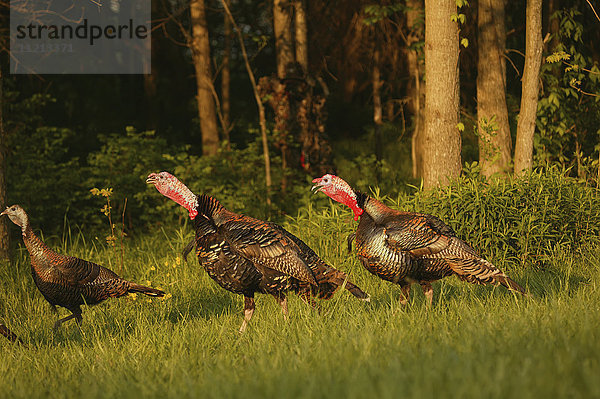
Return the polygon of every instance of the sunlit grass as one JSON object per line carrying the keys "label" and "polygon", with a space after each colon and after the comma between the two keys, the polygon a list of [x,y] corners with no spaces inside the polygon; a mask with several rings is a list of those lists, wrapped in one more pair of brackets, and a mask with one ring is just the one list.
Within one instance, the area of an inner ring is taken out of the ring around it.
{"label": "sunlit grass", "polygon": [[157,232],[126,244],[124,269],[120,271],[119,257],[98,240],[73,233],[64,240],[48,238],[55,248],[109,266],[126,278],[163,289],[173,295],[165,300],[137,296],[110,300],[95,307],[84,307],[84,324],[67,323],[56,333],[51,328],[58,315],[52,313],[31,279],[26,251],[15,252],[14,261],[0,266],[0,318],[27,343],[27,349],[0,339],[0,396],[8,398],[52,397],[192,397],[196,398],[247,397],[383,397],[538,398],[561,397],[600,397],[600,250],[593,248],[571,252],[558,248],[545,270],[511,264],[497,264],[530,290],[532,298],[523,298],[501,288],[472,286],[452,277],[434,284],[434,307],[428,310],[423,295],[416,286],[405,310],[398,303],[399,289],[370,275],[358,264],[355,254],[348,254],[345,237],[355,226],[346,212],[332,215],[339,207],[314,210],[289,224],[289,229],[307,241],[326,260],[350,274],[351,279],[371,295],[371,303],[360,302],[343,291],[314,309],[290,295],[290,322],[285,322],[275,301],[264,295],[257,296],[257,309],[245,335],[236,333],[242,319],[242,298],[220,289],[191,256],[187,265],[178,253],[192,236],[190,229]]}

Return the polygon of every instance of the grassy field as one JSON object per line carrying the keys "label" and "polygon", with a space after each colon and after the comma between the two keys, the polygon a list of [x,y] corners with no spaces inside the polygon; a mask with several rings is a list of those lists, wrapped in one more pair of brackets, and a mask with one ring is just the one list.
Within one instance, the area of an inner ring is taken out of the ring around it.
{"label": "grassy field", "polygon": [[[328,218],[308,216],[289,223],[290,230],[298,234],[328,261],[350,274],[352,279],[372,296],[370,304],[359,301],[342,291],[329,301],[321,301],[317,310],[309,307],[296,297],[290,296],[290,322],[285,322],[274,299],[264,296],[257,297],[257,311],[245,335],[236,332],[242,320],[242,298],[224,291],[209,279],[193,257],[187,265],[177,255],[193,233],[188,226],[172,232],[158,231],[148,237],[126,244],[123,277],[166,290],[173,296],[162,301],[140,296],[112,300],[84,310],[81,328],[70,322],[55,334],[51,328],[58,315],[53,314],[31,280],[27,253],[22,249],[12,262],[0,265],[0,319],[27,342],[27,349],[0,339],[0,396],[8,398],[55,397],[167,397],[172,398],[271,397],[425,398],[429,397],[498,398],[600,397],[600,249],[591,246],[574,252],[558,248],[545,269],[523,268],[501,259],[491,259],[531,291],[532,298],[519,297],[501,288],[472,286],[453,277],[434,284],[434,307],[426,310],[423,294],[415,286],[409,305],[403,310],[398,303],[399,288],[369,275],[346,249],[345,238],[354,225],[347,213]],[[101,263],[119,272],[118,256],[95,239],[86,241],[81,234],[48,240],[56,250]]]}

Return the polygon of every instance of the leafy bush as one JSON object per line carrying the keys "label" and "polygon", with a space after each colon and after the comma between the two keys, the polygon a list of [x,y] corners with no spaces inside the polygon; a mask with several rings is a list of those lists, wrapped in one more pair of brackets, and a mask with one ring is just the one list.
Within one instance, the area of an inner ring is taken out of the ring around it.
{"label": "leafy bush", "polygon": [[[169,148],[165,139],[155,136],[153,131],[137,132],[129,126],[124,134],[101,135],[99,138],[102,144],[101,149],[88,157],[89,173],[89,178],[86,183],[87,191],[94,187],[109,187],[113,189],[112,202],[114,215],[120,220],[127,199],[125,224],[127,229],[131,230],[136,226],[142,226],[155,220],[174,220],[174,215],[166,215],[160,211],[159,207],[162,202],[159,196],[148,196],[141,194],[147,191],[145,180],[149,172],[156,172],[162,170],[172,170],[174,166],[173,159],[168,155]],[[94,218],[94,224],[105,223],[100,218]],[[102,204],[101,199],[96,199],[93,203]],[[95,215],[100,215],[97,211]]]}
{"label": "leafy bush", "polygon": [[21,204],[27,211],[36,227],[41,227],[46,230],[55,231],[62,228],[65,215],[80,220],[85,214],[85,207],[81,205],[85,200],[84,173],[80,167],[78,158],[69,156],[65,143],[75,134],[70,129],[46,127],[27,129],[27,134],[21,134],[18,140],[11,137],[10,148],[17,155],[8,157],[7,168],[7,197],[8,205],[16,203]]}
{"label": "leafy bush", "polygon": [[535,150],[534,154],[535,162],[541,166],[556,164],[566,167],[575,166],[573,169],[580,178],[586,177],[585,162],[598,165],[599,136],[598,121],[600,117],[600,98],[596,95],[600,90],[600,70],[594,56],[593,46],[583,40],[583,14],[574,7],[556,12],[552,17],[558,20],[560,28],[556,38],[557,44],[553,54],[549,55],[541,69],[542,91],[538,105],[534,143]]}

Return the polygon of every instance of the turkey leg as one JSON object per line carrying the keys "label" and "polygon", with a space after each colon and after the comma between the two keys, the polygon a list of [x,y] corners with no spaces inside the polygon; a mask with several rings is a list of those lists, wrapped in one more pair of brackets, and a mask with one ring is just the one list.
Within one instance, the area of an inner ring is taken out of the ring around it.
{"label": "turkey leg", "polygon": [[239,333],[243,333],[246,330],[248,323],[252,317],[253,313],[255,309],[255,302],[253,297],[245,296],[244,307],[244,320],[239,330]]}

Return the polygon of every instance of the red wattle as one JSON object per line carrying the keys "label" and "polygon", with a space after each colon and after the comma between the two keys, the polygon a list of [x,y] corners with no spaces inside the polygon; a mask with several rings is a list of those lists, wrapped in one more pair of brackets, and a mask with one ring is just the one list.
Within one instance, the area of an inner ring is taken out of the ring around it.
{"label": "red wattle", "polygon": [[350,208],[354,211],[354,220],[357,221],[364,211],[364,210],[360,208],[357,205]]}

